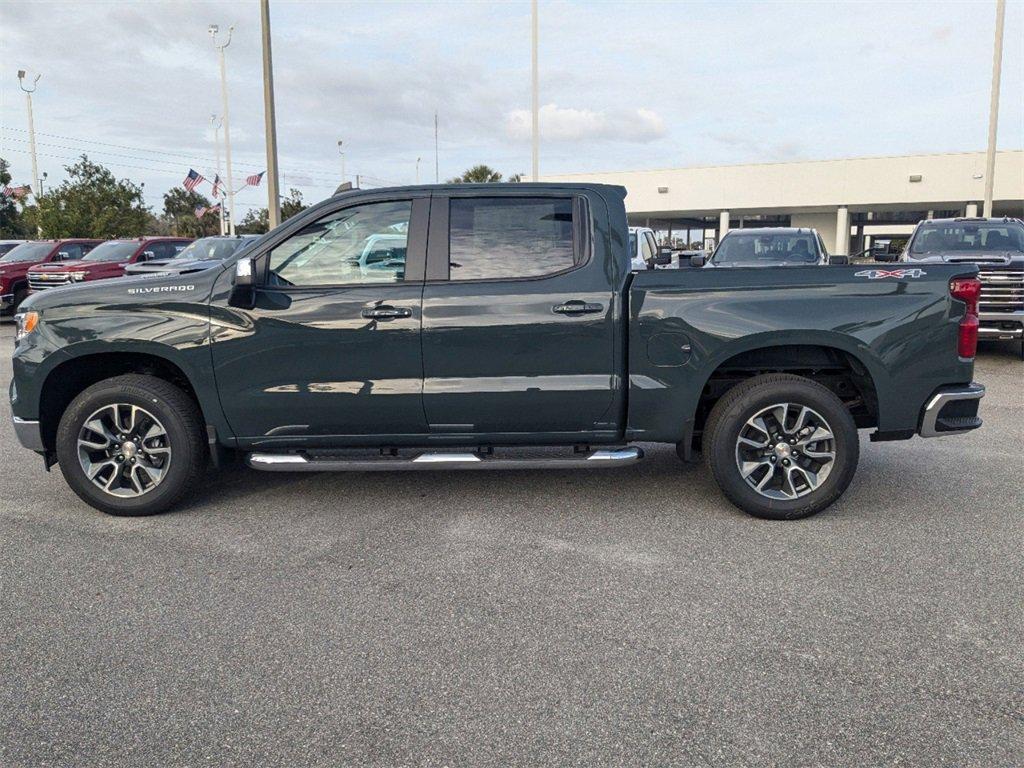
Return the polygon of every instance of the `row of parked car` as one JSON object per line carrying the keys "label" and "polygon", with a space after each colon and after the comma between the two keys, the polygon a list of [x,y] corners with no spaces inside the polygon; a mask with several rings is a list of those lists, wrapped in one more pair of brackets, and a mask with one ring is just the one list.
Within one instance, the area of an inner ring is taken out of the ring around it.
{"label": "row of parked car", "polygon": [[107,240],[80,238],[28,241],[0,241],[0,310],[15,310],[29,294],[55,287],[84,282],[141,274],[161,274],[198,270],[224,260],[245,243],[255,239],[258,235],[242,235],[233,237],[209,237],[195,240],[177,237],[147,237]]}

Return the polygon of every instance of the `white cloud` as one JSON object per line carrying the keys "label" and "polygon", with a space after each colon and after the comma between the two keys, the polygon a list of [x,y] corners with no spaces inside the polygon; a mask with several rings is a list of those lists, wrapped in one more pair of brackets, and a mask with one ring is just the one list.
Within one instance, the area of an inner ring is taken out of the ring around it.
{"label": "white cloud", "polygon": [[[654,111],[647,109],[599,111],[561,107],[555,104],[547,104],[540,107],[539,116],[541,136],[546,141],[619,141],[643,143],[654,141],[666,135],[666,127],[662,118]],[[532,116],[530,110],[514,110],[507,114],[506,131],[508,137],[517,140],[530,139],[532,132]]]}

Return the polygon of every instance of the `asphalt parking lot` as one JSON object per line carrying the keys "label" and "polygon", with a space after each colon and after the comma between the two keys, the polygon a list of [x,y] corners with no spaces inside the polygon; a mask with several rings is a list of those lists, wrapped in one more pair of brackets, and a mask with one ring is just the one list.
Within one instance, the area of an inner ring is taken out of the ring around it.
{"label": "asphalt parking lot", "polygon": [[[266,475],[239,468],[211,478],[184,509],[155,518],[111,519],[84,505],[37,457],[17,447],[7,415],[0,426],[0,766],[81,766],[880,765],[1010,766],[1024,764],[1024,484],[1024,368],[1014,345],[983,345],[975,377],[987,386],[983,429],[964,437],[871,445],[863,438],[860,471],[843,500],[814,519],[775,524],[750,518],[727,504],[699,466],[683,466],[669,447],[651,446],[642,464],[609,472],[430,473],[342,475]],[[12,348],[12,325],[0,325],[0,350]],[[0,368],[5,393],[12,369],[5,351]]]}

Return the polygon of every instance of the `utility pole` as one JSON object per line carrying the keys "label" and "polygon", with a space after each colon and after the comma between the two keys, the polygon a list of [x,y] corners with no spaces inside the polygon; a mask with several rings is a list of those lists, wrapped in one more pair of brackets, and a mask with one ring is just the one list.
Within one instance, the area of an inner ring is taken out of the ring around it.
{"label": "utility pole", "polygon": [[337,143],[338,148],[341,159],[341,183],[344,184],[346,180],[345,153],[343,149],[343,141],[339,139]]}
{"label": "utility pole", "polygon": [[420,182],[420,167],[421,157],[417,157],[415,165],[415,182],[418,186]]}
{"label": "utility pole", "polygon": [[268,212],[269,228],[273,229],[279,225],[281,218],[278,173],[276,124],[273,79],[269,0],[260,0],[264,85],[264,99],[267,169]]}
{"label": "utility pole", "polygon": [[987,218],[993,216],[994,178],[1001,71],[1005,9],[1005,0],[996,0],[996,17],[990,104],[988,141],[986,160],[985,183],[983,207],[983,216]]}
{"label": "utility pole", "polygon": [[435,183],[439,183],[439,161],[438,138],[438,114],[435,110],[434,120],[435,136]]}
{"label": "utility pole", "polygon": [[[221,173],[220,150],[219,131],[222,124],[218,119],[216,114],[211,114],[211,124],[214,130],[216,167],[216,178],[222,182]],[[222,237],[225,233],[224,206],[219,204],[218,210],[219,228],[219,233]],[[220,204],[222,200],[215,194],[215,203]]]}
{"label": "utility pole", "polygon": [[538,0],[532,0],[532,181],[537,182],[539,178],[539,83],[538,60]]}
{"label": "utility pole", "polygon": [[226,162],[226,177],[225,181],[229,203],[227,214],[229,234],[235,237],[234,207],[234,189],[232,173],[228,96],[224,50],[230,45],[233,30],[233,26],[229,27],[227,41],[222,45],[217,44],[218,25],[209,25],[208,31],[219,54],[223,116],[223,121],[225,136]]}
{"label": "utility pole", "polygon": [[32,190],[37,199],[42,193],[42,187],[38,169],[32,99],[32,95],[42,74],[37,74],[30,88],[25,86],[24,80],[27,72],[19,69],[18,74],[19,85],[26,94],[28,117],[28,122],[32,171]]}

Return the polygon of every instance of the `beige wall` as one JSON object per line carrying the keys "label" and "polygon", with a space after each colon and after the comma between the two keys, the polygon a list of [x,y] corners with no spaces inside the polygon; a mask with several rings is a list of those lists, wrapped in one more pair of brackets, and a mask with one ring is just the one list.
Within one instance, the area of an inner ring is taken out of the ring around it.
{"label": "beige wall", "polygon": [[[624,185],[627,189],[626,207],[631,214],[670,215],[714,215],[727,209],[734,215],[745,212],[833,211],[842,204],[854,211],[885,208],[962,208],[966,202],[981,199],[984,188],[984,152],[890,157],[860,158],[803,162],[668,169],[647,171],[548,175],[542,181],[586,181]],[[1024,207],[1024,150],[998,152],[994,194],[997,201],[1013,201]],[[921,182],[910,182],[911,175],[921,175]],[[668,187],[667,193],[658,193],[658,187]]]}
{"label": "beige wall", "polygon": [[837,215],[833,212],[825,213],[794,213],[791,217],[791,226],[812,228],[817,230],[821,236],[829,253],[834,252],[835,248],[837,227]]}

